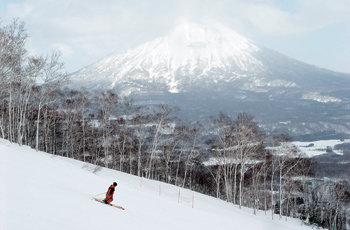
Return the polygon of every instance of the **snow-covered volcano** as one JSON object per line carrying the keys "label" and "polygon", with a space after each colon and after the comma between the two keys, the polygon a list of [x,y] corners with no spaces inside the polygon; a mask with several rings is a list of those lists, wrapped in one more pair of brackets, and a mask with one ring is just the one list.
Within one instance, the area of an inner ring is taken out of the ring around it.
{"label": "snow-covered volcano", "polygon": [[201,25],[194,23],[186,23],[176,27],[165,36],[157,38],[124,53],[112,55],[79,71],[72,76],[73,82],[77,82],[81,85],[91,89],[109,89],[113,88],[118,89],[120,93],[129,93],[145,89],[152,89],[156,85],[156,89],[174,93],[185,92],[194,88],[213,88],[221,83],[240,83],[231,85],[238,88],[259,91],[277,87],[294,87],[301,88],[305,82],[301,79],[311,72],[321,78],[326,74],[334,73],[311,66],[286,57],[273,51],[258,47],[253,41],[220,24]]}
{"label": "snow-covered volcano", "polygon": [[210,27],[192,23],[188,23],[176,27],[165,36],[161,37],[121,54],[113,55],[83,69],[73,76],[73,80],[82,82],[89,88],[119,88],[124,91],[125,87],[118,87],[122,84],[130,84],[139,89],[150,84],[156,84],[169,92],[176,93],[186,90],[188,85],[197,81],[200,81],[210,76],[211,80],[215,81],[220,80],[220,76],[210,74],[214,71],[222,74],[229,73],[235,78],[253,72],[260,72],[264,69],[263,65],[254,55],[259,49],[253,42],[225,27],[217,24]]}
{"label": "snow-covered volcano", "polygon": [[[166,35],[155,39],[123,53],[112,55],[73,74],[72,78],[73,86],[82,86],[88,89],[95,90],[115,89],[122,96],[130,95],[142,103],[166,103],[178,106],[188,115],[195,114],[204,116],[216,114],[220,111],[230,113],[246,111],[262,120],[274,123],[281,122],[289,124],[296,120],[300,123],[299,116],[305,117],[305,110],[310,117],[316,108],[335,115],[334,106],[349,109],[343,105],[349,103],[350,75],[337,73],[300,62],[271,50],[259,46],[253,42],[229,28],[217,23],[202,25],[194,23],[186,23],[176,27]],[[350,133],[350,125],[345,122],[345,133]],[[323,125],[317,124],[314,129],[329,129]],[[309,129],[302,132],[314,132]],[[266,106],[271,108],[266,112]]]}

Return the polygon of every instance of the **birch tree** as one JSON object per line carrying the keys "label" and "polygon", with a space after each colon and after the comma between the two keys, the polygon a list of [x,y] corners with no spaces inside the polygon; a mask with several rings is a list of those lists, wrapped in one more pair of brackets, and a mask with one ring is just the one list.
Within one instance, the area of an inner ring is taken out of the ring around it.
{"label": "birch tree", "polygon": [[49,55],[45,57],[39,57],[36,59],[37,65],[42,66],[41,70],[38,74],[36,79],[40,87],[38,98],[38,107],[37,112],[38,110],[36,125],[36,141],[35,148],[38,152],[40,143],[39,137],[40,127],[40,115],[42,107],[50,103],[50,99],[49,95],[53,92],[61,87],[66,83],[68,79],[68,75],[63,71],[64,64],[60,60],[61,53],[54,51]]}
{"label": "birch tree", "polygon": [[212,119],[212,123],[214,128],[213,137],[210,147],[213,153],[218,165],[220,168],[219,172],[221,172],[223,177],[225,195],[226,195],[226,201],[235,203],[236,189],[237,167],[237,152],[233,150],[236,148],[234,140],[234,122],[231,118],[226,115],[221,113],[218,119]]}
{"label": "birch tree", "polygon": [[[14,102],[14,94],[18,96],[18,88],[15,87],[16,83],[20,82],[23,75],[23,68],[26,54],[25,43],[28,36],[24,28],[24,23],[19,21],[18,19],[14,19],[10,24],[6,26],[0,27],[0,97],[1,94],[7,98],[7,106],[8,120],[7,124],[8,128],[7,132],[9,141],[15,141],[15,124],[16,126],[15,117],[15,108],[16,102]],[[5,99],[0,101],[5,102]],[[3,126],[1,126],[3,131]],[[4,114],[1,115],[4,117]]]}
{"label": "birch tree", "polygon": [[239,207],[241,207],[243,203],[243,194],[244,178],[249,166],[251,160],[254,165],[254,159],[256,159],[256,155],[261,153],[263,146],[264,136],[258,127],[256,122],[254,122],[253,117],[245,113],[240,113],[235,121],[234,132],[234,136],[235,150],[238,157],[238,162],[240,165],[239,195]]}
{"label": "birch tree", "polygon": [[158,153],[161,139],[164,134],[169,131],[169,126],[168,126],[172,121],[173,117],[172,117],[176,111],[176,110],[173,109],[166,105],[160,105],[155,108],[155,109],[153,113],[153,117],[152,122],[154,126],[154,131],[153,138],[150,151],[150,155],[148,161],[148,166],[147,170],[146,177],[150,179],[152,177],[152,173],[154,169],[154,159]]}
{"label": "birch tree", "polygon": [[137,151],[137,167],[136,172],[137,170],[137,176],[141,177],[142,175],[142,169],[143,167],[142,162],[142,158],[144,150],[146,144],[147,130],[147,126],[150,121],[150,116],[147,114],[145,114],[141,111],[139,111],[137,116],[133,117],[132,122],[135,128],[136,145]]}
{"label": "birch tree", "polygon": [[111,91],[106,91],[101,94],[99,98],[100,106],[100,112],[102,135],[103,146],[104,152],[104,161],[105,167],[108,167],[109,159],[109,152],[111,137],[112,128],[111,117],[113,113],[117,106],[119,99],[118,95]]}
{"label": "birch tree", "polygon": [[[292,171],[302,162],[301,154],[296,147],[296,146],[291,143],[289,138],[286,135],[282,134],[274,137],[275,148],[274,146],[273,150],[273,154],[277,164],[276,168],[278,172],[278,176],[279,182],[278,180],[279,208],[279,218],[281,219],[283,214],[283,210],[282,206],[284,201],[283,192],[284,185],[287,180],[287,176],[289,176]],[[274,166],[273,168],[275,168],[275,164]]]}

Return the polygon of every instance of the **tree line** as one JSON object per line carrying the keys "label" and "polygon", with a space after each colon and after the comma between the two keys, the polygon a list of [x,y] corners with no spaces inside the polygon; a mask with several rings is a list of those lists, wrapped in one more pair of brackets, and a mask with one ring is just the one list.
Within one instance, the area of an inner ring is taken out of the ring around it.
{"label": "tree line", "polygon": [[167,105],[147,106],[135,105],[130,98],[120,98],[114,91],[93,92],[63,88],[69,80],[58,52],[40,56],[30,56],[24,46],[28,36],[22,23],[15,19],[11,24],[0,27],[0,137],[22,145],[28,145],[36,149],[56,155],[68,157],[95,164],[97,171],[99,167],[107,167],[138,176],[162,181],[201,192],[241,206],[251,207],[255,213],[259,210],[269,213],[273,219],[275,214],[279,214],[279,218],[290,216],[303,219],[308,223],[315,224],[332,229],[346,229],[349,213],[350,187],[347,181],[326,181],[312,177],[312,161],[301,154],[285,134],[268,136],[259,128],[258,124],[250,114],[240,113],[234,118],[225,114],[210,118],[207,123],[192,122],[179,119],[176,115],[178,109]]}

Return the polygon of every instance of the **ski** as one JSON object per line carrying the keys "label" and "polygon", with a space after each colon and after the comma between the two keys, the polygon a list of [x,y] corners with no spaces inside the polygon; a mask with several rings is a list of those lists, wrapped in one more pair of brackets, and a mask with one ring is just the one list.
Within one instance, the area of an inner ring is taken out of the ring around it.
{"label": "ski", "polygon": [[113,204],[107,204],[101,199],[96,198],[94,197],[93,199],[101,203],[112,206],[113,207],[118,208],[124,210],[126,209],[124,208],[121,206],[120,206]]}

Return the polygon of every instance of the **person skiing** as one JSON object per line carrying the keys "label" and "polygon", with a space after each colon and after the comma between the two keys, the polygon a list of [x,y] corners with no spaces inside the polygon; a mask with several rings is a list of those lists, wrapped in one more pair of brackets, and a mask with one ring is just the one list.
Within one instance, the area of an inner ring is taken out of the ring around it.
{"label": "person skiing", "polygon": [[107,193],[106,194],[106,198],[102,201],[106,204],[110,204],[113,200],[113,196],[115,191],[115,186],[116,188],[117,184],[118,183],[114,182],[113,183],[108,189]]}

